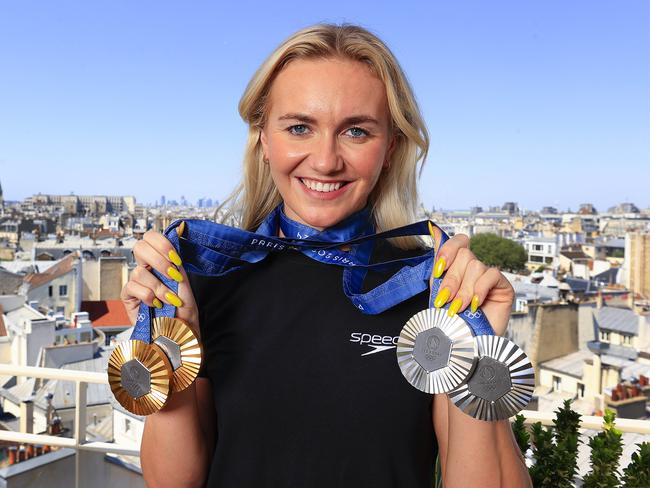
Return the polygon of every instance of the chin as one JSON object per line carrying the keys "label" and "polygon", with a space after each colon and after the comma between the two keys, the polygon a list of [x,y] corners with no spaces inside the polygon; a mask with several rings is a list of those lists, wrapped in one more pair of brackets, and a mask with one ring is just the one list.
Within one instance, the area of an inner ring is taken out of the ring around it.
{"label": "chin", "polygon": [[331,227],[343,220],[353,212],[344,212],[338,209],[319,209],[305,212],[303,219],[308,226],[322,229]]}

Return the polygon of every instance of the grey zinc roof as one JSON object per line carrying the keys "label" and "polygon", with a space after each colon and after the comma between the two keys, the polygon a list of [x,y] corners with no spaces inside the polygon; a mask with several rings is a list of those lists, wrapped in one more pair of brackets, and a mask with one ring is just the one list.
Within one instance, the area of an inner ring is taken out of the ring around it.
{"label": "grey zinc roof", "polygon": [[600,329],[604,329],[628,334],[637,335],[638,333],[638,318],[634,312],[628,309],[619,308],[606,306],[596,311],[596,320]]}
{"label": "grey zinc roof", "polygon": [[585,360],[592,357],[592,352],[581,350],[541,363],[539,368],[542,368],[566,374],[578,378],[583,378],[583,367]]}

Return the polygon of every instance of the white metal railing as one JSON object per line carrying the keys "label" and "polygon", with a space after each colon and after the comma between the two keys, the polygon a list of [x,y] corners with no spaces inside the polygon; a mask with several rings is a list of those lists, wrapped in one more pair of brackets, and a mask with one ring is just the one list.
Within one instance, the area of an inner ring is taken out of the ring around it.
{"label": "white metal railing", "polygon": [[[108,384],[108,378],[106,373],[91,372],[50,368],[19,366],[8,364],[0,364],[0,375],[13,376],[22,376],[75,382],[76,386],[76,394],[74,426],[74,436],[70,438],[39,434],[0,430],[0,440],[19,443],[36,444],[73,448],[73,449],[135,456],[139,456],[140,452],[139,446],[126,446],[113,443],[92,441],[86,442],[86,423],[87,387],[88,383],[97,384]],[[75,456],[75,486],[79,488],[80,478],[79,474],[80,466],[80,456]]]}
{"label": "white metal railing", "polygon": [[[0,430],[0,440],[20,443],[39,444],[72,448],[76,450],[82,450],[135,456],[139,456],[140,452],[139,446],[126,446],[113,443],[101,442],[86,442],[86,398],[87,384],[108,384],[108,379],[105,373],[90,372],[49,368],[17,366],[9,364],[0,364],[0,375],[13,376],[21,376],[69,381],[76,383],[76,398],[74,432],[74,436],[69,438],[40,434],[35,434]],[[642,434],[650,434],[650,420],[616,418],[616,427],[623,432],[630,432]],[[545,425],[552,425],[556,413],[524,410],[519,412],[526,417],[525,424],[529,425],[538,421]],[[580,428],[598,430],[602,428],[603,418],[598,416],[581,416]],[[75,471],[76,486],[79,487],[79,456],[76,456]]]}
{"label": "white metal railing", "polygon": [[[650,434],[650,420],[631,419],[616,417],[615,424],[617,429],[623,432],[628,432],[642,434]],[[525,424],[529,425],[539,421],[544,425],[552,426],[556,416],[554,412],[544,412],[529,410],[524,410],[519,412],[526,417]],[[594,430],[601,430],[603,425],[603,417],[599,416],[585,416],[581,416],[580,428]]]}

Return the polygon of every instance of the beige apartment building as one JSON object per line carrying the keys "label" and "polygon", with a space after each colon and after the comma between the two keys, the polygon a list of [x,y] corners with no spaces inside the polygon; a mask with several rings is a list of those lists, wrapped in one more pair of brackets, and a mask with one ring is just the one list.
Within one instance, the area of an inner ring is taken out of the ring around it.
{"label": "beige apartment building", "polygon": [[626,287],[634,293],[640,295],[645,299],[650,299],[650,233],[644,233],[634,232],[626,234],[625,243],[625,251],[626,261],[625,265],[627,277]]}

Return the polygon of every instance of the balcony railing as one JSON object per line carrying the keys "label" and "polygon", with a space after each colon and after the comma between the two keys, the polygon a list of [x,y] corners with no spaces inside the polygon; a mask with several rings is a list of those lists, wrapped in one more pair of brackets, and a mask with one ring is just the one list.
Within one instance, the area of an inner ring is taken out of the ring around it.
{"label": "balcony railing", "polygon": [[[74,449],[123,455],[139,456],[139,446],[128,446],[105,442],[86,442],[86,426],[87,384],[108,384],[108,379],[105,373],[88,372],[50,368],[16,366],[9,364],[0,364],[0,375],[7,376],[21,376],[74,382],[76,386],[74,429],[72,438],[65,437],[0,430],[0,440],[18,443],[47,445]],[[75,487],[80,488],[80,456],[75,456]]]}
{"label": "balcony railing", "polygon": [[[82,450],[133,456],[139,456],[139,446],[128,446],[105,442],[86,442],[86,393],[88,384],[108,384],[108,379],[105,373],[89,372],[49,368],[16,366],[9,364],[0,364],[0,375],[13,376],[20,376],[76,382],[76,393],[74,431],[72,438],[0,430],[0,440],[18,443],[50,445]],[[641,434],[650,434],[650,420],[616,418],[616,427],[623,432],[629,432]],[[520,413],[526,417],[525,423],[529,425],[538,421],[545,425],[553,426],[554,412],[544,412],[529,410],[524,410]],[[598,430],[602,428],[603,418],[598,416],[582,416],[580,427],[584,429]],[[75,486],[79,488],[79,456],[75,456]]]}

